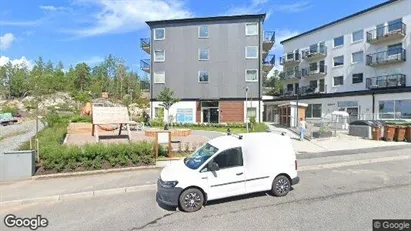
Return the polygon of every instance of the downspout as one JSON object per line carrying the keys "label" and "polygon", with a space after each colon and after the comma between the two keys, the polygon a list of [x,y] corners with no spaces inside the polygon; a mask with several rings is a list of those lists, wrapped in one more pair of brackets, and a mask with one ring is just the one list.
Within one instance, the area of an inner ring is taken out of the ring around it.
{"label": "downspout", "polygon": [[[262,56],[262,38],[264,35],[263,25],[263,21],[261,19],[260,21],[261,25],[260,27],[259,46],[259,50],[260,50],[258,59],[259,61],[258,65],[259,71],[258,70],[259,75],[258,88],[258,99],[259,97],[258,104],[258,121],[262,123],[261,118],[261,90],[262,86],[261,77],[262,68],[261,70]],[[247,111],[246,114],[247,116]]]}
{"label": "downspout", "polygon": [[372,110],[373,120],[377,119],[375,117],[375,93],[372,93]]}

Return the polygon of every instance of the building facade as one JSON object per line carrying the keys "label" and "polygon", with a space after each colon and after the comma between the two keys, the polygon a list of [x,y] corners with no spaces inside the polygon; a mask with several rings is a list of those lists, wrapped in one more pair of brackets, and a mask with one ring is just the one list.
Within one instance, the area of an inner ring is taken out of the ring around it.
{"label": "building facade", "polygon": [[296,100],[298,95],[299,102],[308,104],[306,115],[307,121],[316,121],[329,117],[333,111],[347,111],[350,115],[350,120],[365,119],[411,119],[411,0],[391,0],[296,36],[280,42],[284,48],[284,56],[280,58],[280,64],[284,67],[280,77],[284,86],[284,95],[275,99],[265,100],[265,114],[266,120],[275,122],[277,118],[277,105]]}
{"label": "building facade", "polygon": [[182,123],[218,123],[245,122],[247,117],[254,116],[259,122],[262,118],[262,80],[274,66],[275,56],[268,54],[274,44],[275,36],[274,32],[262,30],[265,14],[257,15],[245,15],[199,18],[179,19],[147,22],[151,32],[151,38],[141,39],[141,48],[150,55],[150,59],[141,60],[140,65],[142,70],[148,72],[151,77],[151,118],[156,118],[168,120],[167,113],[162,114],[161,102],[156,98],[165,86],[174,91],[175,96],[181,100],[170,108],[171,121]]}

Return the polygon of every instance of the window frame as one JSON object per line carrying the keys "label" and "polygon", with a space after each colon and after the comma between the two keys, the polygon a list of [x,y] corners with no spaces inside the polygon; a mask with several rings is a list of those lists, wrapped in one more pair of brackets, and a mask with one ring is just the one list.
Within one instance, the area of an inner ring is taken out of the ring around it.
{"label": "window frame", "polygon": [[[353,52],[351,55],[351,64],[363,64],[364,62],[364,51],[356,51],[358,52]],[[357,53],[362,53],[362,57],[361,55],[362,59],[361,60],[363,61],[359,62],[354,62],[354,54],[359,54]]]}
{"label": "window frame", "polygon": [[[351,33],[351,43],[358,43],[364,40],[364,29],[360,29],[362,30],[358,30]],[[354,42],[354,33],[358,33],[358,31],[359,33],[360,31],[362,36],[360,40],[355,40]]]}
{"label": "window frame", "polygon": [[[160,41],[165,40],[166,35],[165,34],[165,28],[155,28],[154,30],[153,28],[154,34],[154,41]],[[163,30],[163,36],[164,34],[163,38],[159,39],[156,37],[156,31],[158,31],[159,30]]]}
{"label": "window frame", "polygon": [[[198,82],[203,84],[208,83],[209,83],[209,71],[200,70],[199,72],[198,70]],[[207,81],[201,81],[200,79],[200,75],[202,72],[206,72],[207,74]]]}
{"label": "window frame", "polygon": [[[344,85],[344,76],[342,75],[340,76],[333,76],[333,87],[338,87]],[[335,82],[335,78],[342,78],[342,84],[340,84],[336,85]]]}
{"label": "window frame", "polygon": [[[257,22],[253,23],[255,22],[251,23],[246,23],[245,26],[245,35],[248,36],[257,36],[259,33],[259,23]],[[248,25],[253,25],[255,24],[257,26],[256,31],[256,33],[254,34],[249,34],[247,28]]]}
{"label": "window frame", "polygon": [[247,110],[251,109],[254,110],[255,113],[253,114],[255,114],[254,117],[257,117],[257,107],[246,107],[246,118],[249,118],[253,116],[249,116],[249,111]]}
{"label": "window frame", "polygon": [[[154,62],[165,62],[166,57],[165,50],[155,50],[153,55],[154,57]],[[156,54],[156,52],[159,52],[157,51],[162,51],[164,53],[163,57],[164,55],[164,59],[163,60],[159,60],[156,58],[158,58]]]}
{"label": "window frame", "polygon": [[[220,155],[221,155],[230,150],[237,149],[235,150],[239,150],[241,159],[241,165],[227,167],[221,168],[219,165],[219,171],[222,170],[233,168],[240,167],[244,167],[244,157],[243,152],[241,147],[233,147],[235,148],[230,148],[223,150],[217,154],[212,158],[210,158],[210,160],[205,166],[206,169],[208,165],[208,164],[212,162],[215,162],[216,164],[215,159]],[[209,171],[208,168],[207,171]]]}
{"label": "window frame", "polygon": [[[344,55],[340,55],[340,56],[333,57],[333,67],[339,67],[344,66]],[[342,57],[342,64],[340,65],[335,65],[335,58],[340,58],[338,57]]]}
{"label": "window frame", "polygon": [[[258,69],[246,69],[245,72],[245,82],[258,82]],[[249,80],[247,79],[248,75],[247,72],[249,71],[255,71],[256,76],[256,80]]]}
{"label": "window frame", "polygon": [[[320,103],[318,104],[308,104],[307,109],[307,113],[305,114],[306,118],[315,119],[322,118],[322,104]],[[320,115],[319,117],[315,117],[314,114],[314,105],[319,106],[320,110]],[[309,113],[312,116],[308,117]]]}
{"label": "window frame", "polygon": [[[198,38],[201,39],[205,39],[209,38],[209,34],[208,25],[202,25],[198,26]],[[202,27],[206,27],[207,29],[207,36],[206,37],[202,37],[201,34],[201,29]]]}
{"label": "window frame", "polygon": [[[344,46],[344,41],[345,43],[344,39],[344,35],[340,36],[333,38],[333,48],[339,48]],[[337,46],[335,44],[335,40],[339,38],[341,38],[342,36],[342,44]]]}
{"label": "window frame", "polygon": [[[206,61],[210,60],[210,49],[208,48],[198,48],[198,60],[201,61]],[[201,59],[201,50],[206,50],[208,55],[207,54],[207,59]]]}
{"label": "window frame", "polygon": [[[153,83],[156,84],[165,84],[165,71],[156,71],[158,72],[154,72],[153,75]],[[158,82],[157,83],[156,78],[155,76],[159,74],[163,74],[164,76],[164,81],[162,82]]]}
{"label": "window frame", "polygon": [[[352,84],[359,84],[364,82],[364,76],[362,72],[360,73],[356,73],[352,74]],[[360,75],[361,73],[361,82],[354,82],[354,75]]]}
{"label": "window frame", "polygon": [[[258,52],[258,46],[246,46],[245,49],[245,58],[248,59],[258,59],[259,50]],[[248,57],[247,54],[248,56],[247,48],[256,48],[256,56],[254,57]]]}

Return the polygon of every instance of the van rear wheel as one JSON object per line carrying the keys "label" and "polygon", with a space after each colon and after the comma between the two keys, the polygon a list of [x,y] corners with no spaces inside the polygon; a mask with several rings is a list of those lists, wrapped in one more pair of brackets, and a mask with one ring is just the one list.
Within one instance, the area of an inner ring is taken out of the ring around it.
{"label": "van rear wheel", "polygon": [[199,210],[202,208],[204,201],[204,196],[202,192],[198,189],[194,188],[189,188],[182,192],[179,198],[179,206],[182,211],[187,212],[194,212]]}
{"label": "van rear wheel", "polygon": [[272,187],[272,194],[275,196],[279,197],[286,196],[290,190],[291,186],[290,181],[286,176],[282,175],[281,175],[279,176],[278,176],[274,179]]}

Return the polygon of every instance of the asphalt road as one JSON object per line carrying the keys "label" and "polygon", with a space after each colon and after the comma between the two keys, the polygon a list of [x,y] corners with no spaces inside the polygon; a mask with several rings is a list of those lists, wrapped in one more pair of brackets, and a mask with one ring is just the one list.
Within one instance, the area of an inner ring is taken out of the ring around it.
{"label": "asphalt road", "polygon": [[[262,193],[213,202],[196,213],[184,213],[177,211],[170,211],[160,208],[155,201],[155,190],[148,190],[139,192],[108,196],[102,196],[89,199],[75,199],[67,201],[20,206],[12,208],[1,208],[0,215],[3,221],[6,214],[13,214],[19,217],[32,217],[39,215],[48,219],[49,225],[45,230],[253,230],[372,230],[372,219],[395,218],[411,218],[411,159],[365,164],[319,169],[300,171],[301,182],[286,197],[278,198]],[[8,230],[2,221],[0,230]],[[334,159],[331,163],[339,163]],[[27,228],[19,230],[30,230]]]}

